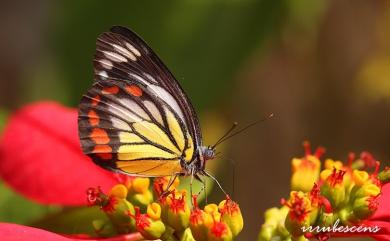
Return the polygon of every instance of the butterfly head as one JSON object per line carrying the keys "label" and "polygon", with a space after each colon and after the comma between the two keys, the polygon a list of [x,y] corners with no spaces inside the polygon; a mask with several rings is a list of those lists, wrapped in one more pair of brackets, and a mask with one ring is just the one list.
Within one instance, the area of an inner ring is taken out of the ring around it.
{"label": "butterfly head", "polygon": [[215,158],[216,154],[215,148],[211,146],[203,146],[201,149],[201,154],[203,158],[204,162],[208,160],[213,159]]}

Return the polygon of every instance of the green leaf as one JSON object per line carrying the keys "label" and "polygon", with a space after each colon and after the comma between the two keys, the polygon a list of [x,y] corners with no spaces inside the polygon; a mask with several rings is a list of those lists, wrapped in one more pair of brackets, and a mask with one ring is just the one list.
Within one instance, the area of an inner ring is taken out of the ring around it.
{"label": "green leaf", "polygon": [[71,234],[85,234],[94,235],[95,233],[92,223],[93,221],[98,219],[102,220],[106,220],[108,219],[104,213],[97,207],[79,207],[75,208],[67,208],[46,217],[36,222],[32,223],[32,226],[43,229],[58,233]]}
{"label": "green leaf", "polygon": [[57,209],[58,211],[58,208],[51,206],[46,206],[35,203],[26,199],[13,191],[3,183],[0,183],[0,196],[1,194],[0,203],[0,222],[9,222],[21,224],[26,224],[43,216]]}
{"label": "green leaf", "polygon": [[0,109],[0,134],[4,128],[5,127],[8,116],[8,112],[6,110],[2,109]]}

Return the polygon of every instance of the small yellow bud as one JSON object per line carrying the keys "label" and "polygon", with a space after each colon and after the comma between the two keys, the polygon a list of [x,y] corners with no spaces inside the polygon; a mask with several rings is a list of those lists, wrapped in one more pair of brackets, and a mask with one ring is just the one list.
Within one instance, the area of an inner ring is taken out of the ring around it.
{"label": "small yellow bud", "polygon": [[152,202],[154,203],[149,204],[147,208],[147,215],[152,219],[156,220],[160,219],[161,215],[161,207],[158,203]]}
{"label": "small yellow bud", "polygon": [[301,191],[306,191],[304,192],[310,191],[314,183],[318,181],[319,174],[320,170],[320,163],[319,159],[315,156],[311,155],[308,155],[300,159],[298,158],[292,158],[292,167],[291,188],[292,190]]}
{"label": "small yellow bud", "polygon": [[213,203],[211,204],[209,204],[204,207],[204,211],[209,214],[212,215],[212,216],[214,219],[219,221],[220,220],[221,214],[219,213],[219,209],[217,205]]}
{"label": "small yellow bud", "polygon": [[354,170],[352,176],[353,174],[353,180],[356,185],[361,186],[366,183],[369,178],[369,174],[365,171]]}
{"label": "small yellow bud", "polygon": [[332,174],[332,169],[327,169],[323,170],[320,174],[320,178],[323,182],[324,181]]}
{"label": "small yellow bud", "polygon": [[355,196],[358,197],[372,196],[376,196],[380,194],[381,190],[377,185],[371,183],[367,183],[367,184],[362,185],[360,189],[356,191]]}
{"label": "small yellow bud", "polygon": [[365,196],[367,197],[358,198],[354,201],[353,206],[353,213],[357,218],[361,220],[366,219],[372,215],[377,209],[378,205],[376,199],[376,197],[370,196]]}
{"label": "small yellow bud", "polygon": [[333,159],[326,159],[325,161],[324,168],[326,169],[333,170],[334,168],[338,169],[342,169],[343,168],[343,164],[342,162],[337,160],[338,161],[334,161]]}
{"label": "small yellow bud", "polygon": [[150,183],[150,179],[148,178],[144,178],[138,177],[134,179],[132,183],[132,190],[137,193],[146,193],[144,192],[148,191]]}
{"label": "small yellow bud", "polygon": [[125,199],[127,195],[128,191],[128,190],[125,185],[122,184],[118,184],[114,186],[111,190],[109,194],[109,196],[114,196],[120,199]]}

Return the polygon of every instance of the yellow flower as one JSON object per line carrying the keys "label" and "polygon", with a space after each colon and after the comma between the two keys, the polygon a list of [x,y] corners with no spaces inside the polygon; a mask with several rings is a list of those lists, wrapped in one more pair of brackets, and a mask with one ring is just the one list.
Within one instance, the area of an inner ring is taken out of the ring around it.
{"label": "yellow flower", "polygon": [[158,203],[152,202],[154,203],[149,204],[147,208],[147,215],[154,220],[159,220],[161,217],[161,207]]}
{"label": "yellow flower", "polygon": [[142,211],[145,211],[146,207],[153,201],[153,195],[151,191],[149,189],[150,183],[150,179],[148,178],[136,177],[127,182],[127,186],[129,191],[127,197],[127,198],[133,205],[138,206],[140,207]]}
{"label": "yellow flower", "polygon": [[215,221],[210,229],[208,233],[208,241],[230,241],[233,239],[231,231],[226,223],[217,221]]}
{"label": "yellow flower", "polygon": [[289,231],[294,237],[300,237],[303,233],[301,228],[310,224],[310,213],[312,210],[311,202],[309,198],[306,194],[302,192],[292,191],[290,194],[290,198],[288,201],[284,201],[284,205],[289,208],[289,212],[286,219],[285,224],[286,227]]}
{"label": "yellow flower", "polygon": [[313,155],[311,152],[310,145],[308,142],[304,142],[305,156],[301,158],[293,158],[291,162],[292,166],[291,189],[297,191],[302,191],[306,192],[310,191],[314,183],[318,181],[320,169],[321,164],[319,158],[323,154],[324,150],[323,148],[319,147]]}
{"label": "yellow flower", "polygon": [[326,159],[324,164],[324,168],[326,169],[333,170],[334,168],[338,169],[342,169],[343,167],[343,163],[340,161],[339,160],[335,161],[332,159]]}
{"label": "yellow flower", "polygon": [[219,209],[218,205],[217,205],[213,203],[209,204],[204,207],[204,211],[209,214],[216,220],[220,220],[221,216],[221,212],[220,214]]}
{"label": "yellow flower", "polygon": [[177,231],[182,231],[186,229],[189,225],[190,210],[185,198],[185,192],[180,193],[176,192],[172,192],[166,197],[165,208],[163,208],[163,212],[166,212],[162,216],[163,221]]}
{"label": "yellow flower", "polygon": [[259,234],[258,241],[268,241],[272,239],[272,237],[278,236],[281,237],[288,237],[289,233],[284,224],[285,222],[286,216],[288,215],[289,209],[287,206],[283,206],[280,208],[275,208],[277,207],[271,208],[266,210],[265,215],[265,223],[262,225],[261,230]]}
{"label": "yellow flower", "polygon": [[210,214],[198,208],[195,208],[191,213],[189,226],[191,230],[193,237],[197,240],[207,240],[207,235],[210,227],[212,226],[213,220]]}
{"label": "yellow flower", "polygon": [[366,183],[369,178],[369,174],[365,171],[355,170],[353,170],[353,175],[352,173],[353,180],[355,185],[360,186],[361,186]]}
{"label": "yellow flower", "polygon": [[235,202],[228,198],[228,199],[222,201],[219,205],[219,211],[221,215],[221,221],[226,223],[229,227],[232,233],[233,237],[235,237],[242,231],[243,227],[244,224],[243,219],[239,205]]}
{"label": "yellow flower", "polygon": [[[88,200],[90,204],[100,206],[101,210],[105,212],[105,213],[112,223],[118,233],[128,233],[135,230],[135,221],[129,217],[126,213],[130,213],[134,214],[134,208],[132,204],[126,200],[127,192],[127,187],[122,184],[116,184],[111,190],[108,195],[104,194],[99,188],[92,188],[88,189]],[[95,223],[97,229],[101,229],[102,227],[99,223]]]}
{"label": "yellow flower", "polygon": [[[152,206],[148,206],[150,207],[148,214],[142,214],[141,215],[140,210],[137,206],[135,209],[135,213],[134,215],[130,213],[129,212],[129,216],[133,218],[135,220],[136,226],[137,231],[141,233],[144,238],[153,240],[155,239],[159,239],[164,233],[166,229],[165,225],[164,224],[161,220],[157,219],[157,220],[149,216],[149,213],[155,214],[155,211]],[[155,209],[157,206],[153,205]]]}

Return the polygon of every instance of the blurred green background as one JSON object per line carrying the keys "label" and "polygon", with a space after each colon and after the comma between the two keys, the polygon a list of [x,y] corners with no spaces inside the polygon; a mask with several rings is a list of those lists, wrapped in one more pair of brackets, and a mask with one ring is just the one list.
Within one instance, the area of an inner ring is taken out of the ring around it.
{"label": "blurred green background", "polygon": [[[114,1],[54,1],[44,0],[28,1],[16,0],[2,3],[0,11],[1,42],[0,47],[0,129],[4,124],[8,113],[29,102],[45,99],[53,99],[70,106],[77,106],[80,97],[92,83],[92,61],[96,37],[113,25],[125,25],[140,34],[160,56],[175,75],[190,97],[207,130],[213,133],[213,127],[228,126],[234,121],[244,124],[260,119],[273,112],[276,117],[254,127],[229,142],[229,147],[225,148],[218,177],[229,192],[233,190],[232,163],[226,159],[234,159],[234,197],[242,206],[246,226],[239,240],[255,240],[266,208],[277,205],[280,198],[288,196],[290,171],[290,158],[304,154],[300,143],[307,139],[315,145],[324,145],[328,151],[326,155],[345,160],[349,151],[367,150],[389,165],[390,155],[390,1],[312,0],[241,0]],[[0,220],[28,224],[52,209],[31,203],[2,185],[0,189]],[[217,138],[212,134],[205,134],[211,142]]]}

